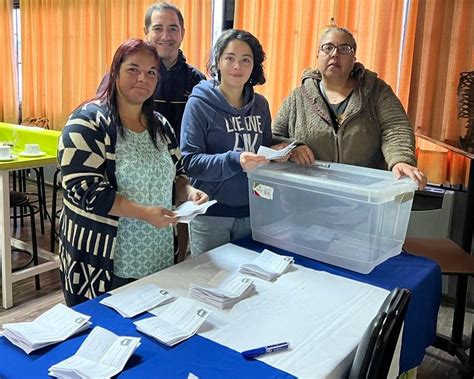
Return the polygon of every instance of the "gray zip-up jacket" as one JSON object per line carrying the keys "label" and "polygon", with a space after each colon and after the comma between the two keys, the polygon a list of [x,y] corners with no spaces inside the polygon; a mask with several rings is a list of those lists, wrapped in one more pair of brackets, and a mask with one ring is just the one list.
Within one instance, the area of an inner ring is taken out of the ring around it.
{"label": "gray zip-up jacket", "polygon": [[321,94],[318,84],[322,75],[316,70],[306,71],[302,77],[302,85],[292,91],[282,105],[272,126],[273,136],[273,143],[289,142],[295,140],[301,144],[306,144],[314,153],[316,160],[335,162],[382,169],[387,167],[391,170],[394,165],[401,162],[416,166],[414,132],[403,106],[389,86],[374,73],[364,68],[362,64],[356,62],[353,72],[358,84],[352,93],[338,129],[336,133],[328,108]]}

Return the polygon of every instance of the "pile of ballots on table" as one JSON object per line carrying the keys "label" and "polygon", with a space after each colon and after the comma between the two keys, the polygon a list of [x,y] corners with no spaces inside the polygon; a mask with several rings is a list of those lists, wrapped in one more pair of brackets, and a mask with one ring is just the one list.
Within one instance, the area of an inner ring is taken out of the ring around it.
{"label": "pile of ballots on table", "polygon": [[241,265],[239,271],[240,273],[252,275],[268,281],[274,280],[285,272],[292,265],[294,261],[293,257],[287,256],[282,256],[265,249],[253,262]]}
{"label": "pile of ballots on table", "polygon": [[226,271],[221,271],[209,281],[208,285],[204,285],[192,284],[189,291],[190,295],[204,302],[221,309],[226,309],[231,307],[236,303],[252,294],[255,290],[255,286],[252,279],[241,275],[235,274],[227,275]]}
{"label": "pile of ballots on table", "polygon": [[3,336],[15,345],[19,347],[28,354],[37,349],[63,341],[71,336],[89,328],[91,323],[89,322],[90,316],[84,315],[67,307],[62,304],[58,304],[30,322],[24,322],[3,324],[4,331]]}

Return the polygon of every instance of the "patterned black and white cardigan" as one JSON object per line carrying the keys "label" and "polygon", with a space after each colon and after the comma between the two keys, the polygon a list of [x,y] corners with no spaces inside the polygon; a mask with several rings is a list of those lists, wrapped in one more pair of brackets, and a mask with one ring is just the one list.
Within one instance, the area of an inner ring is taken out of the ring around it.
{"label": "patterned black and white cardigan", "polygon": [[[117,187],[115,172],[115,162],[116,128],[111,122],[108,106],[95,101],[87,103],[70,116],[60,137],[58,151],[58,159],[62,174],[63,208],[60,220],[60,237],[59,248],[60,268],[63,284],[63,290],[74,297],[83,300],[90,299],[110,290],[113,270],[113,261],[118,223],[118,218],[109,214],[115,199]],[[162,125],[169,152],[176,167],[176,177],[185,176],[178,144],[171,126],[163,116],[154,112]]]}

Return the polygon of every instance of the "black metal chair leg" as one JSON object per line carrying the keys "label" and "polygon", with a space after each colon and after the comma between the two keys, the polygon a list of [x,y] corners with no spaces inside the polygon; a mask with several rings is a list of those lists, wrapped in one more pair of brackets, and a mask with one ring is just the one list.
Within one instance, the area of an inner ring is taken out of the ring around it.
{"label": "black metal chair leg", "polygon": [[44,214],[45,216],[44,209],[44,205],[43,207],[44,199],[43,192],[41,186],[41,176],[39,170],[35,169],[36,180],[38,197],[38,207],[40,218],[40,224],[41,232],[44,236],[45,231],[44,224]]}
{"label": "black metal chair leg", "polygon": [[[35,216],[33,207],[31,204],[28,206],[30,214],[31,231],[33,258],[33,262],[36,267],[39,264],[38,257],[38,251],[36,235],[35,222]],[[36,290],[40,290],[40,278],[38,273],[36,276],[35,274],[35,286]]]}

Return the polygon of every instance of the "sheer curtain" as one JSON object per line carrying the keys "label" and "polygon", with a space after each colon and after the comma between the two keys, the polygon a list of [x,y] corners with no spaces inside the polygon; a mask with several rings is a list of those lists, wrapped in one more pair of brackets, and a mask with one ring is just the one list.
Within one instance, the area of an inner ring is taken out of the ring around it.
{"label": "sheer curtain", "polygon": [[[151,4],[150,0],[20,0],[22,33],[23,57],[23,117],[48,117],[54,130],[61,130],[68,116],[75,107],[83,101],[93,96],[102,77],[107,70],[116,49],[124,40],[134,37],[144,38],[144,17],[146,8]],[[185,22],[186,32],[182,47],[189,62],[199,68],[204,69],[211,42],[211,24],[212,0],[195,1],[189,0],[177,0],[173,3],[181,9]]]}
{"label": "sheer curtain", "polygon": [[0,31],[0,46],[2,46],[2,56],[0,60],[0,71],[2,76],[0,88],[0,121],[17,124],[19,116],[19,108],[17,88],[17,68],[15,54],[13,32],[13,0],[5,0],[0,2]]}
{"label": "sheer curtain", "polygon": [[236,0],[235,5],[234,27],[251,31],[260,41],[266,53],[265,72],[268,80],[264,86],[256,88],[269,100],[273,116],[290,91],[300,84],[301,74],[305,68],[316,67],[316,57],[319,40],[319,32],[323,26],[329,24],[331,17],[335,18],[336,24],[350,30],[355,36],[358,46],[356,57],[367,68],[376,72],[397,92],[399,63],[401,59],[401,53],[404,1],[357,0],[282,0],[278,1],[264,0]]}

